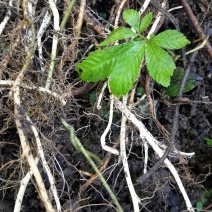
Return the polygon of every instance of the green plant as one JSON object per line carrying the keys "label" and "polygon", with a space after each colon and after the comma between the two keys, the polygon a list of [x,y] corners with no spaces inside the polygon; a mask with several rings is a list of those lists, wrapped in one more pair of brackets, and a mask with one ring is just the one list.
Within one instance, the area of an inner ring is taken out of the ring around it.
{"label": "green plant", "polygon": [[[103,100],[101,102],[101,115],[105,117],[108,121],[109,117],[109,114],[108,116],[109,110],[107,103]],[[97,98],[98,95],[96,91],[93,91],[89,93],[89,97],[90,105],[93,107],[96,102]]]}
{"label": "green plant", "polygon": [[211,189],[207,191],[204,191],[201,196],[201,200],[199,202],[198,201],[196,205],[197,211],[198,212],[202,211],[203,207],[208,203],[210,204],[210,201],[212,197],[212,189]]}
{"label": "green plant", "polygon": [[114,96],[126,95],[132,87],[138,75],[142,61],[144,58],[150,76],[158,83],[166,87],[170,84],[170,79],[176,66],[172,58],[165,49],[180,49],[191,42],[181,33],[175,30],[167,30],[157,35],[150,35],[149,39],[141,35],[149,26],[152,20],[152,13],[149,13],[141,20],[138,12],[134,10],[130,9],[124,11],[123,16],[124,21],[133,29],[122,27],[118,28],[111,32],[106,40],[99,44],[100,47],[109,45],[111,43],[125,39],[132,39],[128,42],[125,42],[119,45],[105,47],[103,50],[97,50],[89,54],[89,56],[85,60],[78,64],[76,69],[81,79],[88,82],[96,82],[108,78],[108,83],[110,91]]}
{"label": "green plant", "polygon": [[207,141],[207,144],[212,146],[212,139],[208,138],[204,138],[205,141]]}
{"label": "green plant", "polygon": [[[165,89],[166,94],[170,96],[177,96],[178,93],[180,88],[181,82],[183,80],[184,74],[184,69],[180,67],[177,67],[174,71],[174,72],[171,78],[170,85],[166,88]],[[190,73],[188,76],[186,83],[183,90],[183,93],[185,93],[193,89],[199,84],[202,79],[203,78],[198,75],[193,73]]]}
{"label": "green plant", "polygon": [[102,163],[102,162],[100,158],[96,155],[85,149],[81,142],[80,141],[75,134],[73,126],[70,125],[62,118],[60,119],[64,127],[69,131],[70,135],[70,140],[75,149],[83,154],[90,164],[94,170],[98,175],[98,176],[105,188],[108,192],[110,196],[116,205],[117,207],[117,211],[119,212],[123,212],[123,210],[118,201],[115,195],[109,186],[102,174],[99,170],[92,158],[99,162],[101,165]]}

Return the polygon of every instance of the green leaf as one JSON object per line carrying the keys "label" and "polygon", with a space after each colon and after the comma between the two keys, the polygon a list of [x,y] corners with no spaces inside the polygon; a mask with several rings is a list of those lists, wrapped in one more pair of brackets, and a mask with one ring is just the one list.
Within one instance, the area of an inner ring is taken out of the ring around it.
{"label": "green leaf", "polygon": [[[180,67],[177,67],[174,71],[173,76],[172,74],[170,85],[166,88],[165,89],[166,94],[170,96],[177,96],[178,93],[180,88],[181,82],[184,76],[184,69]],[[198,74],[194,74],[190,73],[188,77],[185,85],[183,91],[183,93],[185,93],[193,89],[199,84],[202,79],[203,78],[197,75]]]}
{"label": "green leaf", "polygon": [[129,38],[133,38],[137,36],[139,34],[134,33],[131,29],[123,27],[119,28],[118,28],[111,32],[107,38],[107,39],[100,43],[99,46],[105,46],[111,43],[112,42],[114,42],[120,40]]}
{"label": "green leaf", "polygon": [[145,42],[137,41],[132,41],[119,45],[105,48],[104,50],[98,50],[90,54],[87,59],[77,65],[77,69],[76,69],[79,74],[81,79],[88,82],[96,82],[104,79],[109,77],[109,86],[111,93],[117,96],[122,95],[126,95],[128,91],[132,88],[135,81],[138,73],[140,69],[140,65],[144,54],[144,48]]}
{"label": "green leaf", "polygon": [[201,212],[203,208],[203,204],[200,200],[198,203],[197,201],[196,208],[197,208],[197,212]]}
{"label": "green leaf", "polygon": [[119,59],[115,65],[109,77],[109,88],[112,94],[116,96],[125,95],[131,90],[137,78],[141,63],[142,60],[144,55],[144,48],[145,42],[133,41],[131,42],[125,43],[125,44],[128,49],[125,53],[119,56]]}
{"label": "green leaf", "polygon": [[[77,64],[76,70],[78,73],[81,79],[88,82],[97,82],[101,80],[103,80],[108,77],[111,71],[110,65],[111,66],[113,65],[115,60],[111,55],[114,55],[112,54],[107,54],[107,52],[103,50],[97,50],[97,51],[90,53],[86,60],[82,61],[82,62]],[[106,59],[103,62],[102,58]]]}
{"label": "green leaf", "polygon": [[[212,146],[212,139],[206,138],[203,139],[208,142],[206,143],[210,145]],[[211,192],[211,194],[212,194],[212,193]]]}
{"label": "green leaf", "polygon": [[95,103],[97,98],[97,94],[96,90],[89,93],[89,101],[91,106],[93,107]]}
{"label": "green leaf", "polygon": [[147,66],[147,68],[151,77],[158,83],[166,87],[169,85],[170,81],[170,77],[172,76],[173,72],[176,67],[174,62],[171,56],[164,50],[158,46],[150,42],[151,43],[146,44],[145,49],[145,55]]}
{"label": "green leaf", "polygon": [[151,36],[151,38],[150,40],[155,44],[163,48],[172,49],[178,49],[182,48],[188,44],[190,44],[190,41],[181,33],[176,30],[167,30],[155,36]]}
{"label": "green leaf", "polygon": [[130,9],[126,10],[123,13],[123,18],[125,22],[129,24],[132,28],[138,32],[139,32],[140,20],[140,16],[139,14],[136,10]]}
{"label": "green leaf", "polygon": [[109,77],[110,74],[116,61],[120,54],[121,54],[126,51],[125,50],[122,45],[118,45],[116,46],[108,47],[103,50],[97,50],[93,52],[91,52],[87,58],[80,63],[77,64],[76,70],[78,73],[81,79],[88,82],[97,82],[106,78]]}
{"label": "green leaf", "polygon": [[209,203],[210,205],[210,201],[212,197],[212,189],[207,190],[209,191],[204,191],[201,196],[201,198],[199,202],[198,201],[196,205],[197,209],[197,212],[203,211],[200,209],[204,209],[202,208],[206,205],[205,204]]}
{"label": "green leaf", "polygon": [[143,19],[142,19],[140,24],[139,31],[140,33],[147,29],[151,23],[152,21],[152,13],[149,13],[145,15]]}
{"label": "green leaf", "polygon": [[138,86],[136,90],[136,96],[140,97],[144,95],[145,93],[144,87],[140,86]]}

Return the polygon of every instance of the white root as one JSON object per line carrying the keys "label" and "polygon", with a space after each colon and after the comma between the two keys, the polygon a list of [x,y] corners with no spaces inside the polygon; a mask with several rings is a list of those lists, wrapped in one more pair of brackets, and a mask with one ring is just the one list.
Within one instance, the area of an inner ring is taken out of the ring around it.
{"label": "white root", "polygon": [[97,109],[100,110],[101,108],[101,104],[104,92],[107,86],[107,81],[106,81],[103,86],[101,90],[101,94],[100,92],[97,103]]}
{"label": "white root", "polygon": [[109,110],[109,121],[107,126],[104,132],[101,137],[101,145],[104,150],[116,155],[119,155],[119,151],[118,150],[111,147],[107,146],[105,140],[106,136],[108,133],[111,127],[112,123],[113,115],[113,110],[114,98],[111,94],[110,112]]}
{"label": "white root", "polygon": [[144,160],[144,166],[143,173],[145,174],[147,171],[148,157],[148,143],[144,140],[143,139],[144,151],[144,157],[145,155]]}
{"label": "white root", "polygon": [[[30,170],[20,182],[20,186],[16,199],[14,208],[13,212],[19,212],[21,211],[21,207],[23,199],[25,192],[26,189],[30,179],[31,179],[31,178],[33,174],[32,170],[30,168]],[[38,156],[36,159],[35,157],[35,161],[36,165],[38,164],[39,160]]]}
{"label": "white root", "polygon": [[38,0],[34,0],[33,3],[30,1],[27,2],[27,7],[30,18],[33,18],[35,14],[35,10],[37,5]]}
{"label": "white root", "polygon": [[139,9],[139,14],[142,15],[147,8],[149,4],[151,1],[152,0],[145,0],[145,1],[142,6],[140,10]]}
{"label": "white root", "polygon": [[[181,155],[181,156],[190,158],[194,156],[196,154],[194,152],[188,153],[180,151],[175,148],[173,149],[173,153],[176,153],[173,155]],[[163,143],[156,140],[157,145],[162,149],[165,151],[167,147],[168,146]]]}
{"label": "white root", "polygon": [[[128,162],[127,160],[126,147],[125,142],[126,144],[126,123],[127,119],[123,114],[121,122],[120,140],[120,159],[122,160],[125,176],[126,180],[131,196],[133,204],[134,212],[139,212],[139,207],[140,199],[137,195],[134,188],[130,174]],[[127,101],[127,97],[123,97],[123,104],[126,105]]]}
{"label": "white root", "polygon": [[175,10],[182,9],[184,7],[182,6],[176,6],[178,7],[174,7],[168,10],[168,12],[174,11]]}
{"label": "white root", "polygon": [[7,13],[0,25],[0,35],[1,35],[10,18],[11,14],[11,8],[10,7],[14,6],[12,5],[13,1],[14,0],[10,0],[9,3],[9,5]]}
{"label": "white root", "polygon": [[[140,133],[140,138],[144,141],[146,140],[160,158],[163,156],[164,152],[157,144],[157,141],[152,135],[146,128],[143,123],[136,118],[135,115],[130,112],[127,107],[122,104],[118,99],[115,99],[114,101],[116,108],[120,110],[127,118],[130,121],[137,127]],[[164,163],[166,166],[170,171],[175,179],[182,194],[186,204],[187,208],[188,211],[193,212],[194,212],[194,210],[191,203],[189,198],[187,194],[180,178],[175,168],[171,162],[167,159],[166,160],[165,158]]]}
{"label": "white root", "polygon": [[45,14],[39,29],[37,35],[37,42],[38,48],[39,62],[41,67],[41,71],[45,72],[46,70],[44,66],[43,49],[42,44],[42,40],[41,40],[43,35],[50,23],[51,19],[51,15],[49,11],[46,11],[46,14]]}
{"label": "white root", "polygon": [[[35,0],[34,2],[33,0],[33,4],[31,1],[27,1],[26,5],[27,7],[27,11],[26,11],[28,16],[29,16],[32,21],[34,21],[35,12],[37,4],[37,0]],[[34,35],[34,33],[31,28],[27,28],[26,35],[25,34],[25,39],[24,39],[27,44],[28,45],[24,45],[26,51],[28,51],[29,45],[31,43],[34,36],[33,33]]]}
{"label": "white root", "polygon": [[55,181],[50,169],[44,155],[43,148],[37,130],[33,124],[31,120],[28,116],[26,116],[26,120],[30,123],[30,126],[34,134],[36,141],[37,146],[38,154],[41,160],[42,164],[43,167],[48,177],[50,184],[50,188],[54,197],[56,203],[57,211],[57,212],[61,212],[61,206],[58,195],[57,190],[55,185]]}
{"label": "white root", "polygon": [[54,71],[56,55],[57,55],[58,38],[58,34],[60,30],[60,25],[59,27],[60,20],[59,13],[55,3],[54,0],[49,0],[49,2],[50,8],[53,14],[54,24],[53,23],[54,29],[53,40],[52,44],[51,59],[49,70],[48,76],[45,87],[47,89],[51,88],[50,87],[51,82]]}

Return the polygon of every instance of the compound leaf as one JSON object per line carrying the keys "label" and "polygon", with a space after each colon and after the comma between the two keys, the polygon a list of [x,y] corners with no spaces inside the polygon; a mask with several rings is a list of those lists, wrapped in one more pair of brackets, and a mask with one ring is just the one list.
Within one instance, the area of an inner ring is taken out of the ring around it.
{"label": "compound leaf", "polygon": [[99,46],[105,46],[111,43],[112,42],[114,42],[120,40],[129,38],[133,38],[137,36],[136,32],[135,34],[131,29],[124,27],[120,27],[122,28],[118,28],[111,32],[107,38],[107,39],[100,43]]}
{"label": "compound leaf", "polygon": [[151,39],[154,44],[159,46],[163,48],[170,49],[178,49],[182,48],[188,44],[190,44],[190,41],[181,33],[176,30],[167,30],[163,32],[162,32],[155,36],[153,36],[152,34]]}
{"label": "compound leaf", "polygon": [[149,13],[145,15],[143,19],[142,19],[140,24],[139,31],[140,33],[147,29],[151,23],[152,21],[152,13]]}
{"label": "compound leaf", "polygon": [[76,70],[78,72],[81,79],[88,82],[96,82],[104,79],[109,77],[109,86],[110,90],[113,94],[117,96],[122,95],[126,95],[127,93],[132,87],[137,77],[141,61],[143,57],[144,53],[144,48],[145,42],[137,41],[132,41],[126,43],[111,47],[107,47],[103,50],[98,50],[94,52],[90,53],[87,59],[78,64]]}
{"label": "compound leaf", "polygon": [[140,20],[140,16],[139,14],[136,10],[130,9],[126,10],[123,13],[123,18],[125,22],[129,24],[132,28],[138,32],[139,32]]}
{"label": "compound leaf", "polygon": [[131,90],[137,78],[141,63],[142,60],[144,55],[144,48],[145,42],[131,41],[133,42],[126,43],[129,48],[127,52],[119,57],[119,62],[116,63],[109,77],[109,88],[112,94],[116,96],[125,95]]}
{"label": "compound leaf", "polygon": [[151,77],[158,83],[166,87],[170,84],[170,77],[172,76],[173,72],[176,67],[174,62],[171,56],[164,50],[158,46],[150,42],[151,43],[146,44],[145,49],[145,57],[147,65],[147,68]]}

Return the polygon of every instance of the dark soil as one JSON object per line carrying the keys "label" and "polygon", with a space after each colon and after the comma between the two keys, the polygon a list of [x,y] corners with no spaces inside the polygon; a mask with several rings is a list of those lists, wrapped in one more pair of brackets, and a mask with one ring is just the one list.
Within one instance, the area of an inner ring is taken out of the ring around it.
{"label": "dark soil", "polygon": [[[74,39],[73,31],[77,18],[77,8],[75,8],[68,22],[66,32],[61,33],[56,69],[51,90],[64,97],[68,103],[64,106],[55,98],[34,89],[21,88],[21,100],[24,111],[28,114],[39,132],[46,159],[54,176],[63,211],[99,211],[103,212],[116,211],[114,203],[98,178],[82,193],[80,189],[89,178],[88,174],[95,174],[85,157],[74,149],[69,139],[69,133],[61,124],[59,117],[65,118],[69,124],[74,126],[77,136],[81,141],[85,148],[93,152],[103,159],[106,155],[100,144],[100,138],[108,123],[109,97],[109,91],[105,93],[102,110],[98,111],[96,107],[96,99],[91,99],[91,94],[100,93],[103,83],[85,83],[81,81],[75,71],[76,63],[86,57],[85,53],[90,45],[103,40],[93,27],[84,21],[82,28],[81,37],[77,49],[73,49],[65,62],[62,70],[58,67],[66,46],[70,44],[70,40]],[[204,138],[212,139],[212,61],[205,47],[199,51],[192,68],[191,72],[197,74],[203,78],[197,87],[183,96],[191,101],[180,105],[179,128],[175,140],[175,147],[179,150],[185,152],[195,152],[195,156],[190,159],[169,158],[178,171],[194,208],[200,200],[203,191],[212,189],[212,148]],[[9,96],[10,86],[0,86],[0,206],[0,212],[9,212],[13,211],[21,179],[25,176],[29,169],[27,162],[22,156],[22,149],[15,123],[13,96]],[[186,205],[174,179],[168,170],[163,166],[141,184],[136,181],[142,174],[144,157],[142,142],[139,137],[138,131],[129,122],[127,151],[129,155],[128,160],[131,176],[138,196],[142,199],[140,207],[141,211],[168,211],[173,212],[186,211]],[[23,39],[25,35],[23,30],[18,30],[18,25],[22,23],[23,17],[22,11],[18,12],[12,7],[12,15],[0,38],[1,55],[0,72],[1,80],[15,80],[25,61],[26,53]],[[103,174],[125,212],[134,211],[122,164],[119,161],[118,156],[111,156],[109,164]],[[98,1],[88,1],[87,9],[100,24],[104,27],[112,29],[113,20],[112,7],[117,8],[116,1]],[[152,95],[157,101],[157,118],[166,129],[171,133],[175,106],[164,101],[163,91],[159,85],[154,84]],[[209,42],[211,42],[212,18],[212,2],[208,0],[194,1],[188,1],[204,32],[209,35]],[[26,189],[22,205],[22,212],[39,212],[46,211],[36,189],[37,185],[33,176]],[[47,74],[40,71],[40,66],[37,49],[24,77],[24,83],[30,86],[44,86]],[[180,9],[172,12],[179,23],[181,30],[188,38],[192,42],[199,38],[184,9]],[[45,66],[49,65],[52,42],[52,26],[50,25],[43,38]],[[107,141],[111,146],[119,140],[120,120],[121,114],[116,110],[110,137]],[[144,120],[145,125],[153,135],[161,141],[165,140],[151,118]],[[37,156],[36,141],[28,123],[26,121],[26,132],[34,156]],[[43,8],[48,8],[48,4],[38,0],[35,25],[36,30],[41,22]],[[139,10],[143,1],[127,1],[124,8],[129,8]],[[50,194],[50,185],[46,174],[40,162],[38,166],[46,187]],[[0,2],[0,23],[5,16],[8,8],[8,0],[4,3]],[[151,148],[149,154],[148,168],[152,167],[158,160]],[[160,30],[174,29],[173,23],[167,17]],[[62,18],[65,5],[65,1],[58,1],[58,8]],[[169,1],[169,9],[180,5],[179,1]],[[16,47],[11,51],[12,46],[20,34],[22,36]],[[152,6],[147,9],[156,15],[158,10]],[[212,205],[212,197],[205,202],[204,207]],[[186,52],[194,47],[196,43],[186,47]],[[179,60],[176,66],[183,66],[183,62]],[[190,55],[187,55],[187,66],[190,62]],[[134,109],[137,114],[140,110]],[[180,55],[180,50],[175,53]],[[76,5],[81,4],[78,0]],[[212,210],[212,206],[208,210]]]}

